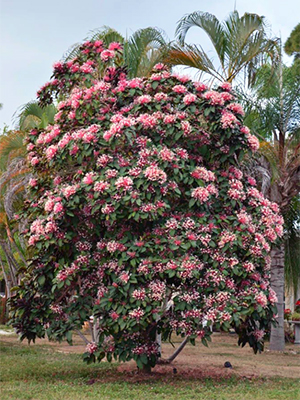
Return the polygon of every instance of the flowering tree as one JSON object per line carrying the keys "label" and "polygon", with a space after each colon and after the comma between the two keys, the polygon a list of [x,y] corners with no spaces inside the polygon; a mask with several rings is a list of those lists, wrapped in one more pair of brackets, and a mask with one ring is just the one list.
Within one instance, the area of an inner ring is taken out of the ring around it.
{"label": "flowering tree", "polygon": [[[104,359],[135,360],[139,368],[154,367],[160,355],[156,337],[160,332],[165,340],[173,333],[188,337],[193,344],[198,337],[205,344],[210,338],[210,324],[226,329],[232,326],[238,331],[242,345],[248,342],[255,351],[262,350],[263,331],[274,317],[276,296],[269,286],[270,244],[282,235],[282,220],[276,204],[266,200],[256,188],[255,179],[244,175],[239,168],[245,154],[258,149],[258,141],[242,123],[243,109],[235,101],[230,84],[224,83],[215,91],[208,90],[206,85],[172,74],[160,63],[150,78],[128,80],[118,62],[122,49],[116,42],[105,49],[100,41],[85,42],[77,59],[54,65],[54,79],[39,92],[40,101],[50,103],[54,92],[59,98],[56,124],[43,131],[33,130],[28,137],[28,161],[36,175],[30,182],[32,197],[24,214],[31,224],[28,230],[28,240],[31,256],[30,266],[12,301],[13,324],[24,339],[33,340],[46,334],[50,339],[71,341],[71,331],[78,329],[93,315],[96,334],[91,342],[87,341],[85,360],[89,362]],[[100,62],[103,70],[102,78],[97,77],[94,69]]]}

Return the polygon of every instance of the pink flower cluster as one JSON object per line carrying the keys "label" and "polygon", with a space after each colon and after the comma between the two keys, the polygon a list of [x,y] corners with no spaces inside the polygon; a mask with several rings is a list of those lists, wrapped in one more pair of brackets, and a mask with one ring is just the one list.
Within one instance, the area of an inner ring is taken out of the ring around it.
{"label": "pink flower cluster", "polygon": [[234,128],[238,121],[234,114],[225,110],[222,113],[221,120],[221,124],[223,129],[232,128]]}
{"label": "pink flower cluster", "polygon": [[203,187],[200,187],[193,189],[191,193],[191,197],[196,199],[197,200],[202,204],[208,201],[210,197],[210,194],[207,188]]}
{"label": "pink flower cluster", "polygon": [[151,181],[157,181],[161,183],[164,183],[167,179],[167,174],[161,169],[156,165],[150,165],[144,172],[144,174],[147,179]]}

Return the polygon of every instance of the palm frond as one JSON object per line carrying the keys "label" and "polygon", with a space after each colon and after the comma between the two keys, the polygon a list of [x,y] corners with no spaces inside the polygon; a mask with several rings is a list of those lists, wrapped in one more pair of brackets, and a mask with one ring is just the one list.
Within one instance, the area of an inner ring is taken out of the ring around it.
{"label": "palm frond", "polygon": [[227,48],[228,45],[226,36],[222,25],[217,18],[213,15],[209,13],[200,12],[199,10],[187,15],[180,20],[176,29],[176,35],[179,41],[183,46],[187,33],[190,29],[194,27],[198,27],[204,30],[204,31],[209,37],[215,49],[219,59],[222,67],[224,68],[224,61]]}
{"label": "palm frond", "polygon": [[24,131],[36,128],[40,128],[42,129],[46,128],[49,123],[52,124],[54,123],[54,117],[57,111],[56,107],[52,104],[42,107],[36,101],[32,101],[22,106],[19,112],[15,117],[15,121],[17,129]]}
{"label": "palm frond", "polygon": [[138,30],[129,38],[124,49],[124,59],[126,65],[127,65],[129,77],[140,76],[147,76],[157,62],[162,61],[167,50],[168,40],[164,31],[156,28],[149,27],[147,28]]}
{"label": "palm frond", "polygon": [[108,26],[104,26],[100,28],[90,31],[88,35],[85,39],[86,40],[93,40],[91,41],[97,40],[101,40],[107,47],[110,43],[114,42],[118,42],[124,44],[125,40],[124,36],[114,29]]}
{"label": "palm frond", "polygon": [[10,160],[14,157],[18,157],[23,158],[25,154],[26,150],[23,144],[25,133],[19,130],[17,131],[9,131],[5,134],[0,137],[0,171],[5,171]]}
{"label": "palm frond", "polygon": [[173,65],[182,65],[195,68],[199,70],[207,73],[211,75],[215,78],[220,81],[224,80],[223,76],[216,70],[211,60],[210,59],[200,46],[192,45],[186,45],[175,44],[171,46],[171,47],[168,55],[165,60],[168,64]]}

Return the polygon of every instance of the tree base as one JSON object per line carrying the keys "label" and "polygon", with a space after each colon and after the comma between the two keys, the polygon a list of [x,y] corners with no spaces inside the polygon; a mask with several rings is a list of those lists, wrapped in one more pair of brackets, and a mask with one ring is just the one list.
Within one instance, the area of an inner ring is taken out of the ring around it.
{"label": "tree base", "polygon": [[144,374],[151,374],[151,366],[149,365],[143,365],[143,368],[138,368],[138,372]]}

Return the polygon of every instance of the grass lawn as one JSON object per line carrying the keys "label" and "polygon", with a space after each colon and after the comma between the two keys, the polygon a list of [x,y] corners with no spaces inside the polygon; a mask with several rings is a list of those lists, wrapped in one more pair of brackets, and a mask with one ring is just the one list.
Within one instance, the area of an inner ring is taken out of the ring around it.
{"label": "grass lawn", "polygon": [[83,363],[79,354],[67,354],[59,352],[55,347],[47,345],[36,345],[26,346],[17,342],[13,343],[2,337],[1,342],[1,369],[0,396],[1,400],[13,399],[24,400],[51,400],[120,399],[171,399],[185,400],[189,399],[202,400],[224,399],[237,400],[265,400],[269,399],[280,400],[300,400],[300,380],[281,377],[253,379],[242,378],[232,375],[225,377],[216,376],[215,378],[197,377],[192,374],[179,375],[171,373],[155,373],[149,377],[138,374],[133,370],[129,372],[118,367],[118,363],[111,365],[107,363],[87,366]]}

